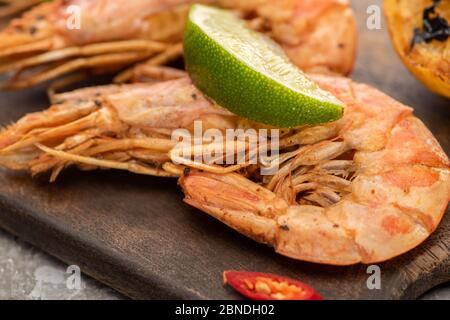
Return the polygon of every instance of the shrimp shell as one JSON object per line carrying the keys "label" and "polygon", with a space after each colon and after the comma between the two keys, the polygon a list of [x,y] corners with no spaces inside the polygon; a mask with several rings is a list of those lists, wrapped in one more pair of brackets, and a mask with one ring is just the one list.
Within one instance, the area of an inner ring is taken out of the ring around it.
{"label": "shrimp shell", "polygon": [[41,0],[0,0],[0,18],[13,16],[24,10],[29,8],[41,2]]}

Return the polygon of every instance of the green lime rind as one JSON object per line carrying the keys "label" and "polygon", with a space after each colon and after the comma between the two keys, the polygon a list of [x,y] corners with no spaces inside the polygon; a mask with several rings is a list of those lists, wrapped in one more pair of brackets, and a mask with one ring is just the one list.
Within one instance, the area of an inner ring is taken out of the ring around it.
{"label": "green lime rind", "polygon": [[[219,14],[232,15],[228,12],[220,9],[214,9],[201,5],[194,5],[190,13],[184,36],[184,53],[187,70],[194,84],[205,94],[219,105],[228,109],[238,116],[268,125],[284,128],[290,128],[302,125],[315,125],[335,121],[343,117],[343,104],[332,95],[322,90],[293,65],[294,74],[298,73],[305,78],[300,79],[305,86],[305,92],[276,80],[247,63],[239,56],[228,51],[216,40],[209,36],[195,21],[196,11],[205,9],[223,11]],[[276,51],[280,47],[261,34],[252,31],[255,37],[265,37],[257,41],[269,41],[268,45],[277,47],[274,51],[278,54],[285,54]],[[240,19],[229,16],[225,19],[236,19],[237,28],[244,28],[243,23],[239,25]]]}

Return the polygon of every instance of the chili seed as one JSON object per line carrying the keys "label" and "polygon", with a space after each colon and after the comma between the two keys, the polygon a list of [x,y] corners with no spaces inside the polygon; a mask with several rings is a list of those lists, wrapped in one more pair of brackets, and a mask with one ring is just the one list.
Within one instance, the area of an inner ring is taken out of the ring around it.
{"label": "chili seed", "polygon": [[271,290],[269,286],[264,282],[260,281],[257,281],[255,285],[255,289],[258,293],[270,295],[271,294]]}

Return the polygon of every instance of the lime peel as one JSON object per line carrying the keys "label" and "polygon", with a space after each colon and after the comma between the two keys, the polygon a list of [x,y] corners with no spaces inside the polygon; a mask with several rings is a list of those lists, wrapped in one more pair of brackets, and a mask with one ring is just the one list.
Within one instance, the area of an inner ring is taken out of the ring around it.
{"label": "lime peel", "polygon": [[190,12],[184,39],[184,50],[186,67],[195,85],[215,102],[242,117],[276,127],[285,128],[308,124],[312,125],[334,121],[342,117],[344,105],[330,93],[321,89],[300,70],[290,62],[280,46],[269,38],[246,27],[245,21],[240,19],[232,12],[202,5],[194,5]]}

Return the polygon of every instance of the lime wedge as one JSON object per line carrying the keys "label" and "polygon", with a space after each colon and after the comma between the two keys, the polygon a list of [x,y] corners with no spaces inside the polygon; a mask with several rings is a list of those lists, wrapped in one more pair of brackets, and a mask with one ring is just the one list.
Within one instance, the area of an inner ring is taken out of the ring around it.
{"label": "lime wedge", "polygon": [[229,11],[202,5],[194,5],[190,12],[184,38],[184,51],[186,66],[194,84],[204,93],[218,104],[239,116],[268,125],[284,128],[289,128],[307,124],[313,125],[337,120],[342,117],[344,105],[330,93],[321,89],[290,61],[279,45],[269,38],[248,28],[245,22]]}

